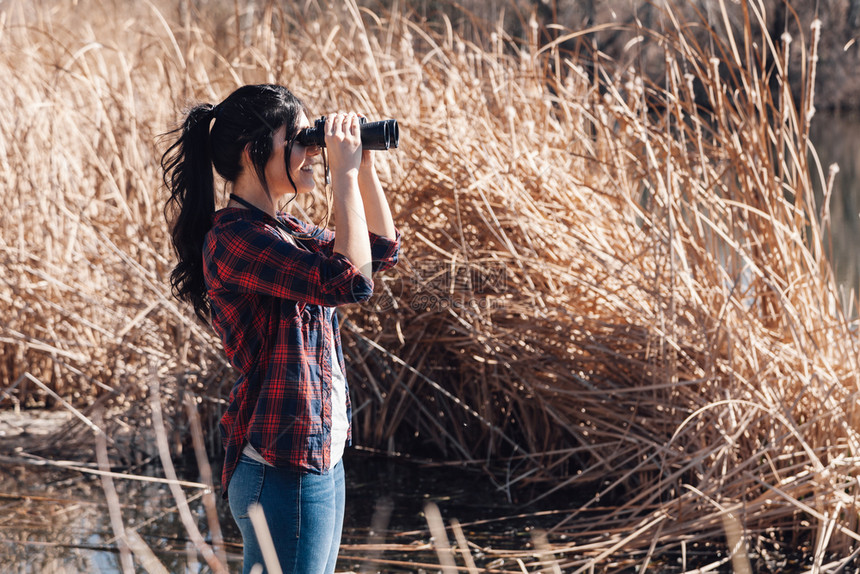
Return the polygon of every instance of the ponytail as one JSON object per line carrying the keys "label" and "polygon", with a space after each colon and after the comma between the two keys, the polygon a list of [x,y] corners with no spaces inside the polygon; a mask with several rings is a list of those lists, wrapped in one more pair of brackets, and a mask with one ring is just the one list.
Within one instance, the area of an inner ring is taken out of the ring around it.
{"label": "ponytail", "polygon": [[169,276],[174,297],[191,303],[197,316],[202,320],[208,322],[210,310],[204,279],[202,254],[205,235],[211,229],[215,210],[215,194],[209,129],[217,108],[207,104],[195,106],[189,113],[182,126],[167,135],[177,135],[176,141],[167,149],[161,159],[164,182],[171,194],[164,208],[169,222],[172,218],[171,233],[173,247],[179,261]]}

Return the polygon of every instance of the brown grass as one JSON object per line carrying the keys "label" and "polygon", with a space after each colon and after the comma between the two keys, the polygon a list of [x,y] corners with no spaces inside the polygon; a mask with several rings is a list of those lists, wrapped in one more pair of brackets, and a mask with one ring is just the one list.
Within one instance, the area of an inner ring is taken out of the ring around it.
{"label": "brown grass", "polygon": [[[212,427],[233,377],[214,336],[171,298],[165,280],[171,266],[156,162],[163,147],[157,136],[174,125],[183,106],[199,100],[216,102],[241,83],[276,81],[290,86],[319,114],[339,108],[356,108],[370,117],[397,117],[402,128],[401,149],[381,156],[382,172],[405,241],[401,267],[379,279],[375,306],[349,309],[345,323],[359,443],[381,449],[436,453],[486,469],[506,495],[520,499],[573,491],[592,499],[561,519],[541,551],[498,552],[514,568],[583,571],[621,560],[647,562],[702,542],[732,539],[752,553],[777,552],[787,544],[805,544],[815,566],[857,547],[858,357],[857,325],[843,311],[856,303],[839,295],[825,251],[820,218],[829,208],[815,203],[807,133],[813,116],[816,32],[811,35],[801,101],[794,102],[787,86],[789,41],[766,37],[764,6],[754,1],[690,23],[666,11],[659,29],[631,28],[630,66],[611,61],[589,48],[593,30],[559,31],[557,42],[540,42],[536,24],[522,43],[488,27],[484,43],[457,35],[453,26],[418,24],[407,12],[374,13],[352,4],[325,12],[313,1],[305,14],[270,2],[251,17],[226,3],[202,14],[190,8],[80,0],[71,6],[42,9],[20,1],[0,8],[0,97],[13,112],[0,117],[0,176],[3,188],[0,385],[21,405],[58,404],[31,381],[37,379],[86,414],[105,405],[116,414],[105,421],[116,452],[136,453],[124,437],[147,426],[151,369],[157,374],[173,432],[182,435],[186,394],[203,403],[204,426]],[[636,62],[657,53],[664,64],[658,77],[640,74]],[[93,441],[84,424],[65,432],[66,441]],[[716,31],[731,18],[743,21],[739,37]],[[303,206],[313,218],[322,213],[319,201]]]}

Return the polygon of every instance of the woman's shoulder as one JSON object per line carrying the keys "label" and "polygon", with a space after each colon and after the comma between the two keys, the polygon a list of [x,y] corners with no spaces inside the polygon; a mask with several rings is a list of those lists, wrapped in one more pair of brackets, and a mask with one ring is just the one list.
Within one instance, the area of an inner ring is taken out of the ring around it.
{"label": "woman's shoulder", "polygon": [[208,233],[209,239],[216,242],[222,239],[233,241],[237,238],[251,239],[257,236],[272,236],[276,238],[282,238],[277,229],[277,224],[274,219],[263,213],[258,213],[246,209],[229,207],[218,210],[214,215],[212,227]]}
{"label": "woman's shoulder", "polygon": [[264,213],[242,208],[232,207],[225,207],[215,212],[213,219],[213,229],[258,227],[270,227],[278,225],[276,220]]}
{"label": "woman's shoulder", "polygon": [[225,224],[234,221],[247,221],[262,220],[265,218],[265,214],[239,207],[225,207],[214,212],[213,225]]}
{"label": "woman's shoulder", "polygon": [[331,232],[305,222],[290,214],[283,212],[277,212],[277,220],[265,213],[239,208],[224,208],[215,213],[212,227],[209,233],[209,241],[217,243],[223,241],[229,242],[240,241],[269,241],[272,237],[296,246],[295,239],[300,239],[302,247],[311,251],[320,250],[333,239]]}

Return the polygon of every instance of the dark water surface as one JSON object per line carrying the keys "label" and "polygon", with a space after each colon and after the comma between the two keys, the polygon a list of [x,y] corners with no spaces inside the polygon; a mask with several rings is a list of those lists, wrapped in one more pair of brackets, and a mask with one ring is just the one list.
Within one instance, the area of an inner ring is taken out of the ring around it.
{"label": "dark water surface", "polygon": [[[470,542],[495,548],[523,549],[530,540],[532,528],[549,528],[560,519],[558,515],[541,518],[531,516],[509,517],[534,510],[507,504],[505,493],[498,491],[482,473],[461,468],[422,464],[350,450],[345,457],[347,473],[347,509],[339,572],[416,571],[412,568],[375,564],[367,559],[375,553],[369,543],[404,545],[406,550],[386,550],[385,559],[438,565],[434,551],[421,548],[430,538],[423,510],[429,501],[437,505],[447,526],[452,518],[459,519]],[[0,573],[122,572],[100,477],[56,468],[0,463]],[[197,555],[175,508],[176,504],[166,485],[126,480],[115,480],[126,528],[135,528],[170,572],[210,572],[204,561]],[[241,571],[241,538],[225,503],[218,496],[218,510],[226,544],[230,571]],[[185,490],[201,531],[208,532],[203,504],[192,489]],[[469,525],[474,521],[482,521],[479,526]]]}
{"label": "dark water surface", "polygon": [[[567,493],[542,502],[542,507],[508,503],[506,494],[479,471],[456,466],[421,463],[348,449],[345,459],[347,478],[347,511],[337,572],[439,572],[439,559],[432,547],[424,511],[429,502],[437,506],[447,527],[456,519],[461,525],[477,566],[508,572],[522,571],[514,559],[501,560],[501,550],[528,551],[536,531],[549,531],[585,501]],[[0,456],[0,574],[25,574],[94,573],[118,574],[122,571],[100,477],[53,467],[9,463],[8,457]],[[115,479],[125,528],[135,530],[170,573],[206,573],[212,571],[195,550],[176,510],[176,504],[166,485]],[[656,554],[646,572],[675,573],[710,565],[709,572],[733,572],[722,539],[711,542],[689,542],[684,558],[687,569],[681,568],[682,556]],[[218,497],[218,512],[231,572],[241,572],[241,537],[232,520],[226,503]],[[804,571],[810,556],[761,556],[749,551],[756,572]],[[209,532],[203,506],[193,487],[184,490],[201,532]],[[561,534],[548,538],[553,545],[572,541]],[[641,551],[630,556],[628,564],[642,564]],[[541,570],[531,563],[528,572],[553,572],[551,566]],[[618,563],[610,572],[630,572]],[[135,557],[136,573],[146,572]],[[159,474],[159,468],[147,469],[151,475]],[[450,545],[457,544],[449,529]],[[584,559],[567,554],[566,559]]]}

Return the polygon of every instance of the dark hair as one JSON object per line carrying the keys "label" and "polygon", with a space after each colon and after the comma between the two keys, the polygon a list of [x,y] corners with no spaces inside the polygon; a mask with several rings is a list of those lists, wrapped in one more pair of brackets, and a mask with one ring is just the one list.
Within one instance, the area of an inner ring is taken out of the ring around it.
{"label": "dark hair", "polygon": [[268,195],[265,167],[273,151],[273,133],[282,126],[286,126],[289,145],[285,152],[285,160],[288,167],[292,140],[297,132],[297,122],[301,112],[308,113],[303,103],[282,85],[247,85],[237,89],[218,105],[198,104],[189,111],[182,125],[166,134],[176,138],[161,158],[164,182],[171,194],[165,205],[165,215],[170,223],[172,243],[179,260],[169,277],[174,296],[191,303],[197,316],[208,322],[210,307],[204,280],[202,251],[205,235],[211,229],[215,210],[215,184],[213,169],[228,182],[235,182],[242,170],[241,157],[246,146],[255,172]]}

